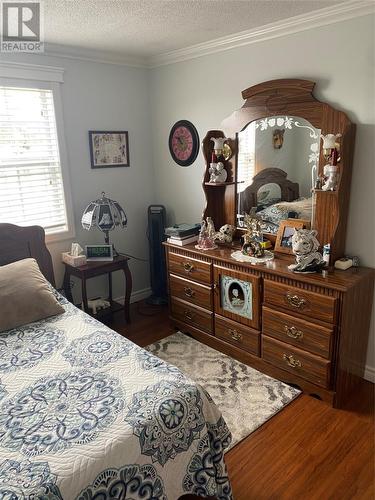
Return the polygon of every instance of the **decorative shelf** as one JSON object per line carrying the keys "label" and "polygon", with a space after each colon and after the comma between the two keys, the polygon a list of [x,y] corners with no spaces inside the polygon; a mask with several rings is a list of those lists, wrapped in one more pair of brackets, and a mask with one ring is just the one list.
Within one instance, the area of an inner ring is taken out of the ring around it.
{"label": "decorative shelf", "polygon": [[333,190],[335,191],[330,190],[314,189],[313,188],[313,192],[316,193],[326,193],[337,194],[338,192],[338,190]]}
{"label": "decorative shelf", "polygon": [[234,181],[232,182],[214,183],[209,182],[205,182],[204,185],[209,186],[216,187],[220,187],[230,185],[232,185],[237,184]]}

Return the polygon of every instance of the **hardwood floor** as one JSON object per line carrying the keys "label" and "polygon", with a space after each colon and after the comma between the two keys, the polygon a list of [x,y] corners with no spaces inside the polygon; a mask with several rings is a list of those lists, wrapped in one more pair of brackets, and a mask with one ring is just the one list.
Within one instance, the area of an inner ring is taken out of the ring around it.
{"label": "hardwood floor", "polygon": [[[350,406],[342,410],[331,409],[327,404],[304,395],[301,396],[227,453],[226,460],[235,500],[302,499],[339,500],[354,499],[375,499],[374,472],[374,384],[364,381],[362,387],[354,396]],[[145,346],[175,332],[169,325],[167,307],[151,308],[142,303],[132,304],[132,325],[126,326],[121,315],[117,315],[111,327],[140,346]]]}

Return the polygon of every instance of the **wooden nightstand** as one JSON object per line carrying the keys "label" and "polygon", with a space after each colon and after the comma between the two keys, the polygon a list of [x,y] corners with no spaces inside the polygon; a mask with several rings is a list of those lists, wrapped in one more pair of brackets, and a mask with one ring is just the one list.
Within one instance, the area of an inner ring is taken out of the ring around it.
{"label": "wooden nightstand", "polygon": [[[129,257],[123,256],[117,256],[111,261],[96,261],[88,262],[84,265],[78,267],[74,267],[64,262],[65,267],[65,271],[63,284],[63,288],[67,299],[73,304],[73,299],[70,284],[70,277],[75,276],[81,280],[82,297],[83,309],[89,314],[89,310],[87,301],[86,280],[104,274],[108,274],[109,288],[109,300],[111,304],[111,311],[115,312],[124,308],[125,321],[130,324],[130,299],[132,288],[132,277],[128,265]],[[125,300],[123,306],[113,300],[112,293],[112,272],[120,270],[124,271],[125,283]],[[95,317],[101,316],[100,310]]]}

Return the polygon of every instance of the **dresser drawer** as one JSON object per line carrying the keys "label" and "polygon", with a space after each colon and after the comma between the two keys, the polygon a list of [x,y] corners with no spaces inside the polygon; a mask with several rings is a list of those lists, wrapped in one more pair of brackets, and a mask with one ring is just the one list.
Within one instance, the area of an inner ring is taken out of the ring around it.
{"label": "dresser drawer", "polygon": [[211,287],[208,287],[170,274],[170,292],[171,296],[178,298],[207,309],[212,309],[212,291]]}
{"label": "dresser drawer", "polygon": [[331,355],[332,335],[334,330],[313,324],[304,320],[298,319],[283,313],[263,307],[263,333],[269,336],[315,354],[329,359]]}
{"label": "dresser drawer", "polygon": [[169,251],[168,264],[169,268],[169,272],[186,278],[191,279],[206,285],[211,285],[212,281],[211,274],[211,263],[203,261],[196,259],[189,258]]}
{"label": "dresser drawer", "polygon": [[233,321],[215,315],[215,336],[235,346],[245,350],[257,356],[260,354],[260,332],[251,328],[239,324]]}
{"label": "dresser drawer", "polygon": [[268,280],[264,280],[264,303],[267,305],[274,305],[299,314],[330,323],[334,323],[336,314],[336,299],[328,296],[319,294],[283,284],[277,283]]}
{"label": "dresser drawer", "polygon": [[330,378],[330,361],[324,359],[279,341],[262,334],[262,356],[263,360],[268,362],[291,373],[293,373],[315,384],[325,388],[329,388]]}
{"label": "dresser drawer", "polygon": [[212,321],[213,313],[205,310],[201,308],[180,300],[172,297],[171,302],[171,313],[174,318],[187,324],[197,328],[208,333],[212,333]]}

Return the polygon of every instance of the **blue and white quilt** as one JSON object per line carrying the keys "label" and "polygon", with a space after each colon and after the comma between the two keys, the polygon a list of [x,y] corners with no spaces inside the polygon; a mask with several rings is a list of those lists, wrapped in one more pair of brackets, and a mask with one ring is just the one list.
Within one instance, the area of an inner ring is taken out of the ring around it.
{"label": "blue and white quilt", "polygon": [[230,433],[218,409],[205,391],[175,367],[166,363],[119,335],[58,296],[65,309],[65,314],[0,333],[0,500],[49,500],[130,499],[175,500],[187,493],[227,500],[231,498],[231,490],[223,458],[224,449],[230,444]]}

